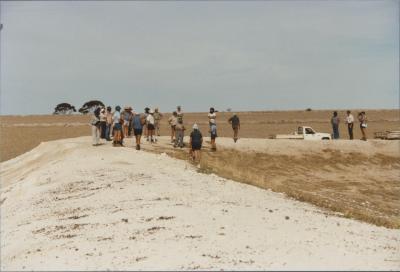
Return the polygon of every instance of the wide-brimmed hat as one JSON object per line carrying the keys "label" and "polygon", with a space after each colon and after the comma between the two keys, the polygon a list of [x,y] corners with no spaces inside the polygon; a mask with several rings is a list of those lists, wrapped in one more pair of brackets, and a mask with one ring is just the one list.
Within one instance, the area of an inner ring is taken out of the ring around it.
{"label": "wide-brimmed hat", "polygon": [[149,113],[152,114],[154,114],[154,110],[150,109]]}

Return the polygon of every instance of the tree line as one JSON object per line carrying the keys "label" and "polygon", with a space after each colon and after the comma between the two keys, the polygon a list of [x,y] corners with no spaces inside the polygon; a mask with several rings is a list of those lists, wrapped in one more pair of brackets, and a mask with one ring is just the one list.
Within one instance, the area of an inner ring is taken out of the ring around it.
{"label": "tree line", "polygon": [[[87,114],[92,112],[98,107],[105,107],[104,103],[98,100],[92,100],[83,104],[81,108],[79,108],[78,112],[82,114]],[[60,115],[71,114],[75,112],[76,112],[76,107],[68,103],[61,103],[55,106],[53,114],[56,115]]]}

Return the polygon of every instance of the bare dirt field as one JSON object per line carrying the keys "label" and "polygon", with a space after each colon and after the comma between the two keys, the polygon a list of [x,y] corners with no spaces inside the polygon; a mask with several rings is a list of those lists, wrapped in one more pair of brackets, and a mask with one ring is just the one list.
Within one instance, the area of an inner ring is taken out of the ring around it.
{"label": "bare dirt field", "polygon": [[[41,143],[41,142],[65,138],[90,135],[89,116],[75,115],[64,116],[48,115],[33,115],[29,116],[0,116],[0,161],[4,161],[10,159],[30,150]],[[313,111],[270,111],[248,112],[238,112],[241,122],[241,127],[240,136],[251,138],[266,138],[275,134],[290,133],[296,130],[297,126],[304,125],[311,126],[318,131],[331,133],[330,119],[332,112],[331,110],[317,110]],[[365,110],[369,120],[368,134],[369,138],[373,137],[373,133],[378,131],[395,130],[400,130],[400,116],[398,110]],[[195,121],[198,123],[203,134],[207,134],[208,128],[207,113],[185,113],[184,122],[189,129]],[[218,131],[218,135],[222,137],[231,137],[233,131],[227,121],[232,114],[220,112],[217,117]],[[348,139],[347,130],[344,123],[345,111],[337,111],[343,122],[340,127],[341,139]],[[166,113],[163,118],[161,126],[161,135],[169,135],[169,131],[167,121],[171,113]],[[356,140],[361,137],[357,121],[354,130]],[[352,110],[354,116],[360,110]]]}

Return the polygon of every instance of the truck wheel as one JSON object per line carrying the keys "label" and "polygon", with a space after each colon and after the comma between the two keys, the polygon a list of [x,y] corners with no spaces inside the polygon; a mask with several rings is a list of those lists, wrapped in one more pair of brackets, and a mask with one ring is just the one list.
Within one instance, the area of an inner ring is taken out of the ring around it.
{"label": "truck wheel", "polygon": [[329,138],[325,137],[323,137],[322,140],[329,140]]}

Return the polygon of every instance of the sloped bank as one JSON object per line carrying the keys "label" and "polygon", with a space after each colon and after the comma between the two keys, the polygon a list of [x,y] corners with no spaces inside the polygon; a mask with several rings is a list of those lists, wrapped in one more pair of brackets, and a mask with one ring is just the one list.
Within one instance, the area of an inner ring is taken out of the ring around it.
{"label": "sloped bank", "polygon": [[[380,226],[392,228],[400,228],[400,180],[400,148],[399,141],[336,141],[318,142],[259,139],[242,139],[235,145],[231,139],[225,138],[218,138],[219,148],[217,152],[210,152],[207,142],[202,153],[202,159],[200,165],[202,172],[216,174],[222,177],[282,193],[297,200],[307,202],[341,214],[346,217],[360,220]],[[153,145],[153,151],[164,152],[176,158],[190,160],[187,149],[172,149],[162,137],[159,145]]]}

